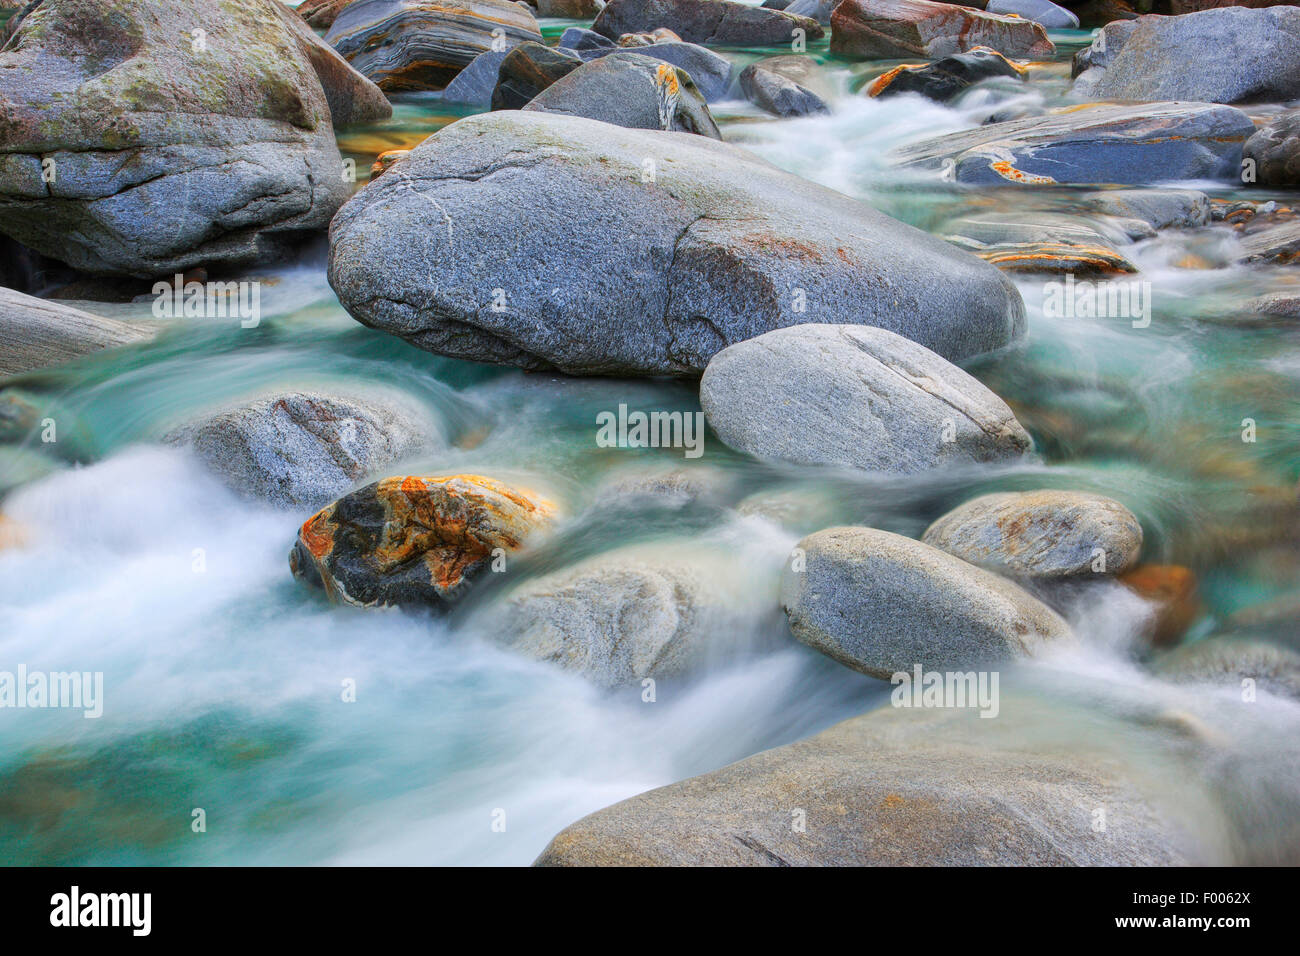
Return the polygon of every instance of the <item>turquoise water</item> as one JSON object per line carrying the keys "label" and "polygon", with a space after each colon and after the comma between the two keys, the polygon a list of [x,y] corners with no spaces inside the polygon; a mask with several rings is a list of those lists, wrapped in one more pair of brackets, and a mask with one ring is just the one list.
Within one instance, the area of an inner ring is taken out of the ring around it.
{"label": "turquoise water", "polygon": [[[792,642],[775,603],[782,560],[801,535],[833,523],[863,523],[915,536],[945,510],[985,490],[1043,487],[1090,489],[1118,498],[1143,520],[1146,562],[1186,565],[1198,575],[1204,608],[1190,636],[1210,634],[1229,614],[1300,589],[1296,486],[1300,468],[1300,336],[1294,323],[1246,321],[1239,303],[1255,294],[1296,289],[1295,267],[1229,265],[1235,237],[1225,226],[1199,234],[1167,233],[1124,250],[1153,285],[1154,320],[1140,331],[1123,320],[1046,317],[1042,279],[1018,279],[1031,316],[1027,340],[969,369],[1008,401],[1036,441],[1037,455],[1013,467],[898,479],[754,463],[708,437],[703,457],[595,446],[595,413],[627,403],[630,407],[699,410],[690,384],[567,379],[442,359],[360,326],[344,313],[325,281],[323,246],[291,265],[261,268],[263,321],[254,330],[219,320],[174,320],[155,341],[0,383],[0,390],[59,420],[60,441],[47,445],[34,428],[0,447],[0,511],[26,530],[27,543],[0,551],[0,659],[37,669],[105,672],[104,716],[90,721],[74,711],[0,711],[0,859],[17,863],[485,863],[528,864],[561,827],[608,803],[790,741],[885,702],[888,690]],[[725,652],[690,680],[660,680],[655,703],[642,702],[640,686],[613,691],[495,648],[481,621],[496,595],[488,587],[448,620],[330,607],[290,577],[286,553],[304,514],[271,510],[238,498],[160,436],[206,410],[267,388],[368,386],[399,387],[438,415],[448,449],[400,463],[391,472],[472,472],[523,481],[560,501],[567,519],[517,573],[539,574],[613,547],[642,542],[677,552],[716,582],[743,580]],[[832,117],[775,121],[738,102],[715,110],[726,136],[780,165],[929,230],[955,214],[1025,208],[1024,192],[966,191],[894,173],[883,158],[894,145],[979,123],[988,104],[952,109],[915,100],[868,101],[853,91],[888,64],[841,64],[815,47],[838,91]],[[1052,659],[1010,670],[1003,683],[1109,714],[1134,705],[1185,710],[1230,733],[1247,754],[1300,727],[1300,707],[1269,697],[1247,716],[1215,691],[1169,687],[1145,675],[1137,635],[1149,609],[1117,584],[1085,588],[1066,609],[1082,643]],[[365,171],[379,150],[412,145],[453,119],[430,97],[406,97],[390,122],[341,132],[340,147]],[[716,491],[700,500],[630,501],[601,495],[611,483],[683,468]],[[1015,96],[1027,103],[1059,103],[1068,81],[1068,55],[1088,34],[1073,33]],[[151,323],[150,304],[92,304],[91,311]],[[1254,795],[1266,825],[1281,825],[1274,780]],[[1033,194],[1044,209],[1077,210],[1077,196],[1065,190]],[[1257,442],[1241,441],[1242,419],[1257,421]],[[207,832],[192,831],[194,809],[205,811]],[[344,681],[356,682],[356,702],[343,702]],[[1196,184],[1219,197],[1234,195],[1218,184]]]}

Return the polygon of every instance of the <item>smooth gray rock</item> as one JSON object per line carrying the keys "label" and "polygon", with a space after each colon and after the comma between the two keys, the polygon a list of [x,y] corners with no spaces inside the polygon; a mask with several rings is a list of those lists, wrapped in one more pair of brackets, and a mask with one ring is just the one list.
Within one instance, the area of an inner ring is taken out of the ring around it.
{"label": "smooth gray rock", "polygon": [[1155,180],[1238,179],[1242,145],[1255,129],[1247,114],[1232,107],[1197,103],[1154,103],[1133,105],[1100,104],[1062,110],[1042,116],[997,123],[925,140],[895,151],[894,158],[903,166],[943,169],[946,175],[960,183],[1001,185],[1102,184],[1145,184]]}
{"label": "smooth gray rock", "polygon": [[1271,643],[1234,637],[1229,635],[1209,638],[1178,648],[1156,659],[1154,667],[1157,674],[1173,682],[1214,684],[1237,692],[1243,691],[1243,682],[1249,679],[1260,689],[1278,695],[1300,700],[1300,653]]}
{"label": "smooth gray rock", "polygon": [[776,330],[725,348],[711,359],[700,382],[700,401],[708,422],[726,445],[760,458],[803,464],[841,465],[882,472],[910,473],[942,466],[1017,460],[1031,447],[1031,440],[1004,402],[967,373],[919,345],[889,331],[864,326],[807,324]]}
{"label": "smooth gray rock", "polygon": [[763,46],[790,46],[797,30],[802,30],[807,40],[819,39],[825,34],[822,26],[812,19],[729,0],[611,0],[595,19],[592,29],[615,41],[624,34],[647,32],[659,27],[669,28],[685,42],[707,45],[748,47]]}
{"label": "smooth gray rock", "polygon": [[494,33],[499,31],[507,47],[527,41],[543,42],[541,32],[529,7],[509,0],[355,0],[340,12],[324,39],[359,71],[387,91],[417,91],[443,88],[476,57],[494,47]]}
{"label": "smooth gray rock", "polygon": [[442,102],[488,109],[491,105],[492,95],[498,81],[500,65],[509,52],[508,50],[489,50],[479,55],[454,77],[442,92]]}
{"label": "smooth gray rock", "polygon": [[386,118],[392,110],[382,93],[323,44],[299,16],[275,0],[197,0],[185,4],[137,0],[47,0],[25,11],[0,58],[0,230],[30,248],[89,273],[150,278],[203,266],[232,266],[269,261],[298,248],[304,232],[323,229],[352,190],[335,139],[335,124]]}
{"label": "smooth gray rock", "polygon": [[[688,73],[709,103],[725,100],[730,89],[733,70],[731,62],[715,52],[697,44],[673,41],[660,41],[645,47],[627,49],[622,52],[636,53],[675,65]],[[598,50],[589,52],[584,58],[592,59],[615,51]]]}
{"label": "smooth gray rock", "polygon": [[628,128],[691,133],[720,140],[721,136],[703,95],[688,73],[673,65],[636,52],[618,51],[579,66],[544,89],[524,107],[524,111],[536,111],[588,118]]}
{"label": "smooth gray rock", "polygon": [[1087,58],[1072,90],[1079,98],[1160,101],[1178,100],[1223,103],[1284,102],[1300,97],[1300,9],[1285,4],[1261,9],[1226,7],[1173,16],[1144,16],[1124,27],[1112,30],[1114,23],[1105,27],[1104,56]]}
{"label": "smooth gray rock", "polygon": [[996,15],[966,6],[925,0],[843,0],[833,9],[830,51],[835,54],[873,59],[909,59],[916,57],[934,59],[985,47],[1009,57],[1047,58],[1054,54],[1055,48],[1040,24],[1022,18]]}
{"label": "smooth gray rock", "polygon": [[807,17],[815,20],[823,26],[829,26],[831,21],[831,12],[841,0],[794,0],[786,6],[781,8],[788,14]]}
{"label": "smooth gray rock", "polygon": [[188,447],[232,489],[243,495],[285,507],[315,510],[346,493],[371,474],[417,452],[446,445],[439,427],[431,415],[405,396],[387,391],[341,396],[299,390],[262,398],[219,413],[169,433],[163,441]]}
{"label": "smooth gray rock", "polygon": [[1295,110],[1284,114],[1261,128],[1247,140],[1243,148],[1243,159],[1253,164],[1254,183],[1261,185],[1291,187],[1300,185],[1300,110]]}
{"label": "smooth gray rock", "polygon": [[560,49],[571,49],[582,54],[603,50],[611,51],[619,48],[614,40],[603,36],[593,30],[579,27],[568,27],[564,31],[557,45]]}
{"label": "smooth gray rock", "polygon": [[100,350],[150,340],[155,333],[140,326],[98,316],[57,303],[0,287],[0,376],[16,374],[63,363]]}
{"label": "smooth gray rock", "polygon": [[816,94],[778,73],[763,68],[755,64],[747,67],[740,73],[739,82],[742,90],[750,101],[763,110],[781,117],[791,117],[828,114],[830,110]]}
{"label": "smooth gray rock", "polygon": [[[802,538],[782,577],[781,603],[797,640],[864,674],[886,680],[919,664],[925,670],[947,671],[996,666],[1012,659],[1032,655],[1047,643],[1071,639],[1070,627],[1053,611],[1018,585],[926,544],[888,532],[864,527],[835,527]],[[797,569],[801,552],[804,568]]]}
{"label": "smooth gray rock", "polygon": [[827,72],[814,58],[805,54],[782,54],[763,58],[755,62],[755,67],[775,73],[813,93],[825,102],[834,98],[840,92],[837,84],[828,77]]}
{"label": "smooth gray rock", "polygon": [[402,160],[405,180],[383,175],[366,186],[337,216],[331,228],[330,281],[348,311],[365,324],[399,335],[421,348],[460,358],[587,375],[697,376],[717,350],[776,328],[809,321],[889,327],[953,360],[999,348],[1023,334],[1023,304],[1013,286],[995,269],[935,238],[841,195],[779,170],[742,149],[699,136],[628,129],[552,113],[518,110],[464,118],[426,139]]}
{"label": "smooth gray rock", "polygon": [[[536,861],[537,866],[846,866],[1171,865],[1227,861],[1197,812],[1209,809],[1199,791],[1181,787],[1182,800],[1173,800],[1151,762],[1109,752],[1107,739],[1155,738],[1158,731],[1106,718],[1100,734],[1085,743],[1053,735],[1060,707],[1029,701],[1022,704],[1004,697],[1000,719],[983,720],[970,711],[881,708],[788,746],[766,751],[715,771],[644,793],[582,818],[556,835]],[[1094,828],[1094,809],[1106,808],[1106,829]]]}
{"label": "smooth gray rock", "polygon": [[1026,492],[988,494],[972,499],[936,520],[923,535],[922,541],[971,563],[1007,576],[1041,579],[1052,579],[1095,574],[1120,574],[1136,565],[1144,541],[1141,525],[1131,511],[1118,502],[1100,495],[1068,491],[1042,490]]}
{"label": "smooth gray rock", "polygon": [[1247,263],[1292,263],[1300,259],[1300,220],[1292,220],[1265,227],[1242,236],[1240,241],[1241,251],[1239,261]]}
{"label": "smooth gray rock", "polygon": [[1111,216],[1139,219],[1155,229],[1176,228],[1196,228],[1208,224],[1211,217],[1209,197],[1203,192],[1186,189],[1161,188],[1110,190],[1088,194],[1082,197],[1086,208]]}
{"label": "smooth gray rock", "polygon": [[986,12],[1004,15],[1016,15],[1022,18],[1036,22],[1049,29],[1077,29],[1080,24],[1079,18],[1071,11],[1047,0],[990,0],[984,8]]}
{"label": "smooth gray rock", "polygon": [[498,81],[492,95],[491,109],[522,109],[557,81],[584,64],[584,60],[573,51],[547,46],[543,43],[525,42],[513,48],[502,62],[499,70]]}

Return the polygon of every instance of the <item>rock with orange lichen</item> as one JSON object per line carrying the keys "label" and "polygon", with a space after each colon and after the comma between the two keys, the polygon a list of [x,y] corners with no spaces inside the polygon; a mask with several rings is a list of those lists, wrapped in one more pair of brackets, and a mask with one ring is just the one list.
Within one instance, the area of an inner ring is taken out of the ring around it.
{"label": "rock with orange lichen", "polygon": [[549,528],[557,515],[557,505],[534,492],[477,475],[401,476],[383,479],[339,499],[308,519],[302,526],[289,558],[294,576],[324,590],[331,601],[367,607],[390,606],[444,610],[461,598],[478,575],[520,549],[531,535]]}
{"label": "rock with orange lichen", "polygon": [[893,68],[880,76],[867,87],[867,95],[878,98],[907,93],[914,93],[939,102],[947,102],[977,83],[1000,77],[1022,80],[1027,68],[1010,61],[999,52],[981,47],[976,47],[970,51],[946,57],[928,64],[904,64]]}
{"label": "rock with orange lichen", "polygon": [[1134,565],[1140,553],[1143,540],[1141,524],[1128,508],[1110,498],[1082,492],[1050,490],[987,494],[968,501],[935,521],[924,534],[923,541],[976,565],[1010,576],[1040,579],[1121,573]]}
{"label": "rock with orange lichen", "polygon": [[410,149],[392,149],[379,154],[370,171],[371,179],[375,178],[389,169],[397,162],[410,153]]}
{"label": "rock with orange lichen", "polygon": [[1007,56],[1024,57],[1049,57],[1056,51],[1041,24],[1016,16],[999,15],[968,7],[928,0],[844,0],[834,8],[830,18],[832,30],[830,49],[832,53],[876,59],[894,59],[912,57],[938,58],[986,46]]}
{"label": "rock with orange lichen", "polygon": [[1203,610],[1198,591],[1196,574],[1187,568],[1177,565],[1142,565],[1120,577],[1119,581],[1154,605],[1154,616],[1149,625],[1147,636],[1152,644],[1163,647],[1176,644],[1200,616]]}
{"label": "rock with orange lichen", "polygon": [[1111,184],[1145,184],[1152,179],[1152,170],[1159,170],[1160,179],[1238,179],[1243,143],[1255,132],[1254,124],[1244,112],[1232,107],[1201,103],[1164,102],[1141,104],[1090,103],[1058,109],[1045,115],[987,124],[977,128],[924,140],[894,151],[893,158],[902,167],[942,170],[945,176],[959,183],[993,185]]}
{"label": "rock with orange lichen", "polygon": [[[1039,273],[1072,273],[1077,277],[1136,272],[1137,268],[1115,246],[1130,242],[1122,225],[1102,217],[1087,219],[1052,213],[1019,212],[1014,217],[1003,214],[981,214],[949,221],[941,230],[944,238],[1007,271]],[[1155,232],[1138,223],[1146,236]]]}

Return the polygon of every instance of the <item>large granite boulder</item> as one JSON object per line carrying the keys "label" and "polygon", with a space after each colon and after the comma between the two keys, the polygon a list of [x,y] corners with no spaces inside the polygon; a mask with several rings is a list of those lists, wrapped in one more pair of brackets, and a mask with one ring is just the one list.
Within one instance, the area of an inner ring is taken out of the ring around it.
{"label": "large granite boulder", "polygon": [[[885,707],[837,725],[806,740],[761,753],[715,771],[644,793],[585,817],[558,833],[537,859],[538,866],[847,866],[1168,865],[1231,862],[1204,821],[1208,802],[1197,787],[1179,787],[1180,799],[1172,798],[1159,765],[1140,758],[1142,753],[1189,749],[1166,730],[1108,718],[1096,722],[1100,732],[1083,742],[1058,732],[1060,704],[1004,696],[999,719],[982,720],[971,710],[920,710]],[[1112,752],[1107,740],[1140,737],[1147,748],[1136,755]],[[1097,808],[1104,808],[1104,827],[1098,827]],[[1183,765],[1187,773],[1197,766],[1190,758]]]}
{"label": "large granite boulder", "polygon": [[1069,10],[1048,0],[989,0],[984,9],[989,13],[1018,16],[1038,23],[1047,29],[1062,30],[1079,28],[1080,24],[1078,16]]}
{"label": "large granite boulder", "polygon": [[[716,102],[727,98],[734,70],[730,61],[717,53],[697,44],[671,40],[661,40],[644,47],[621,48],[592,31],[584,31],[589,36],[571,36],[576,27],[565,32],[571,43],[583,45],[571,47],[585,60],[595,59],[617,51],[641,54],[679,67],[689,74],[708,102]],[[591,38],[610,44],[606,46],[596,45]],[[564,49],[565,43],[562,37],[560,46]]]}
{"label": "large granite boulder", "polygon": [[388,91],[441,89],[483,52],[527,41],[542,42],[541,32],[532,13],[523,5],[507,0],[354,0],[339,15],[325,37],[356,69]]}
{"label": "large granite boulder", "polygon": [[1042,490],[1027,492],[990,494],[974,498],[936,520],[926,531],[922,541],[973,564],[1005,575],[1038,579],[1055,579],[1095,574],[1121,574],[1136,564],[1144,540],[1141,525],[1131,511],[1115,500],[1099,495],[1070,491]]}
{"label": "large granite boulder", "polygon": [[1169,17],[1154,15],[1107,25],[1088,52],[1075,64],[1082,68],[1073,90],[1080,98],[1149,101],[1183,100],[1221,103],[1284,102],[1300,97],[1300,7],[1280,6],[1263,9],[1228,7]]}
{"label": "large granite boulder", "polygon": [[[497,81],[490,98],[491,109],[521,109],[552,84],[583,64],[583,60],[575,53],[561,48],[551,48],[542,43],[529,41],[512,48],[499,63]],[[478,63],[488,52],[473,61]],[[444,90],[444,100],[448,96]]]}
{"label": "large granite boulder", "polygon": [[1014,288],[992,266],[844,196],[774,168],[742,149],[699,136],[626,129],[584,118],[521,110],[460,119],[427,139],[402,161],[405,180],[384,176],[366,186],[337,216],[331,229],[330,280],[346,309],[365,324],[397,334],[422,348],[459,358],[580,374],[687,376],[700,374],[711,356],[728,345],[777,328],[811,321],[887,327],[955,361],[1013,341],[1024,330],[1023,305]]}
{"label": "large granite boulder", "polygon": [[831,17],[832,34],[830,48],[833,53],[875,59],[922,57],[934,59],[968,51],[976,47],[987,47],[1009,57],[1048,57],[1056,50],[1042,26],[1032,20],[993,14],[969,7],[929,0],[844,0],[835,7]]}
{"label": "large granite boulder", "polygon": [[1046,115],[991,124],[922,141],[897,150],[893,155],[900,165],[938,169],[959,183],[996,185],[1109,184],[1146,184],[1156,175],[1162,180],[1235,179],[1239,177],[1242,145],[1256,128],[1247,115],[1234,107],[1194,103],[1155,103],[1132,105],[1098,104],[1055,111]]}
{"label": "large granite boulder", "polygon": [[527,104],[525,110],[583,117],[629,128],[691,133],[719,140],[721,136],[703,95],[687,72],[673,65],[633,51],[619,51],[581,65],[548,87]]}
{"label": "large granite boulder", "polygon": [[520,550],[531,535],[548,530],[557,513],[556,505],[534,492],[478,475],[402,476],[383,479],[347,495],[316,513],[303,524],[289,558],[293,575],[309,585],[323,589],[332,602],[367,607],[392,606],[443,612],[464,596],[476,578]]}
{"label": "large granite boulder", "polygon": [[151,340],[153,332],[145,327],[95,315],[57,303],[0,287],[0,377],[60,364],[101,350]]}
{"label": "large granite boulder", "polygon": [[20,13],[0,57],[0,230],[37,251],[92,274],[153,277],[201,266],[231,266],[267,261],[294,247],[306,231],[323,229],[352,190],[333,135],[335,124],[388,117],[392,110],[383,94],[326,47],[300,18],[277,0],[195,0],[189,3],[160,3],[153,0],[43,0]]}
{"label": "large granite boulder", "polygon": [[841,465],[875,471],[907,473],[945,466],[1018,460],[1030,447],[1032,441],[1003,401],[968,374],[932,352],[892,332],[867,326],[806,324],[772,331],[725,348],[711,358],[700,383],[700,401],[708,422],[725,444],[760,458],[804,464]]}
{"label": "large granite boulder", "polygon": [[411,454],[445,445],[441,430],[431,414],[403,395],[386,391],[344,396],[310,391],[296,391],[260,398],[221,411],[169,433],[163,440],[188,448],[238,494],[284,507],[319,508],[353,488],[363,479]]}
{"label": "large granite boulder", "polygon": [[1072,637],[1066,621],[1020,586],[922,542],[868,527],[837,527],[819,531],[801,540],[783,575],[781,601],[795,638],[856,671],[888,681],[895,673],[909,673],[918,665],[924,670],[956,671],[990,667],[1038,652],[1045,645]]}
{"label": "large granite boulder", "polygon": [[1243,160],[1250,165],[1254,183],[1267,186],[1293,187],[1300,185],[1300,110],[1294,110],[1280,116],[1261,128],[1245,142],[1243,149]]}
{"label": "large granite boulder", "polygon": [[791,117],[826,114],[830,112],[825,102],[814,93],[778,72],[764,68],[757,64],[752,64],[740,72],[739,84],[746,97],[755,105],[769,113],[782,117]]}
{"label": "large granite boulder", "polygon": [[729,0],[611,0],[592,24],[595,31],[613,40],[630,33],[644,33],[660,27],[671,29],[682,41],[704,45],[731,46],[789,46],[799,30],[807,40],[818,39],[824,35],[823,27],[812,19]]}

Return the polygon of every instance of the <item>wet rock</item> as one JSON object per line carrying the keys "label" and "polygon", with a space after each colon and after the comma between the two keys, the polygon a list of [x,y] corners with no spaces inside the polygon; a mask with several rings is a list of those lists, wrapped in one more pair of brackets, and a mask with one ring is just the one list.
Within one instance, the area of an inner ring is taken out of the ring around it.
{"label": "wet rock", "polygon": [[659,27],[646,32],[625,33],[618,38],[617,47],[629,49],[648,46],[661,42],[681,42],[681,37],[673,31],[665,27]]}
{"label": "wet rock", "polygon": [[1012,15],[1036,22],[1048,29],[1062,30],[1069,29],[1076,29],[1080,26],[1079,18],[1072,12],[1047,0],[990,0],[984,8],[989,14]]}
{"label": "wet rock", "polygon": [[817,95],[778,73],[751,64],[740,73],[739,83],[746,97],[756,106],[779,117],[791,117],[828,114],[830,110]]}
{"label": "wet rock", "polygon": [[1042,490],[1026,492],[988,494],[972,499],[936,520],[924,533],[922,541],[975,565],[1012,577],[1050,579],[1126,572],[1136,564],[1144,540],[1141,525],[1131,511],[1115,500],[1098,495],[1071,491]]}
{"label": "wet rock", "polygon": [[[423,141],[402,164],[405,182],[384,175],[362,189],[333,222],[329,279],[345,307],[363,323],[400,335],[424,349],[466,359],[591,375],[697,375],[725,345],[815,317],[828,323],[856,322],[894,329],[953,361],[1005,345],[1023,333],[1023,306],[1016,291],[997,270],[941,241],[833,192],[776,169],[740,148],[705,138],[626,129],[582,118],[530,111],[489,113],[460,120]],[[566,215],[516,228],[523,210],[566,209]],[[636,231],[609,229],[636,208]]]}
{"label": "wet rock", "polygon": [[322,587],[331,601],[367,607],[390,606],[444,610],[463,597],[476,578],[490,567],[494,558],[503,558],[519,551],[529,537],[550,527],[558,512],[554,504],[533,492],[478,475],[433,476],[403,476],[387,478],[346,495],[305,521],[290,555],[290,567],[296,577],[313,586]]}
{"label": "wet rock", "polygon": [[540,93],[583,64],[583,60],[571,51],[548,47],[543,43],[529,42],[518,45],[508,52],[500,64],[497,82],[491,97],[492,110],[509,109],[522,109]]}
{"label": "wet rock", "polygon": [[318,508],[348,491],[369,475],[419,451],[445,446],[440,427],[430,414],[400,394],[385,392],[352,396],[327,395],[317,392],[295,391],[262,398],[226,410],[171,432],[163,441],[189,447],[203,463],[239,494],[285,507]]}
{"label": "wet rock", "polygon": [[824,33],[822,26],[809,18],[792,16],[783,12],[728,0],[611,0],[592,24],[596,32],[615,40],[625,34],[649,31],[657,27],[668,27],[684,41],[709,46],[789,46],[797,30],[802,30],[807,40],[820,39]]}
{"label": "wet rock", "polygon": [[1045,116],[998,123],[930,139],[896,150],[893,157],[904,166],[941,169],[958,183],[1002,185],[1034,185],[1104,183],[1139,184],[1148,182],[1156,169],[1161,179],[1237,178],[1243,142],[1253,133],[1254,125],[1244,113],[1232,107],[1190,103],[1155,103],[1136,105],[1097,104],[1055,111]]}
{"label": "wet rock", "polygon": [[[676,41],[662,41],[648,46],[625,51],[638,53],[676,66],[688,73],[708,102],[716,102],[726,98],[730,88],[733,69],[729,60],[700,45]],[[587,59],[603,56],[612,51],[594,51]]]}
{"label": "wet rock", "polygon": [[1115,247],[1129,239],[1119,223],[1104,231],[1074,217],[1053,213],[1021,213],[1013,217],[1002,214],[982,214],[949,221],[940,230],[946,239],[1006,271],[1029,273],[1069,273],[1080,277],[1138,272],[1137,268]]}
{"label": "wet rock", "polygon": [[731,475],[723,470],[696,465],[688,468],[682,467],[646,471],[642,466],[624,473],[616,473],[600,486],[595,497],[595,505],[599,507],[619,506],[624,507],[644,503],[680,505],[696,502],[716,502],[724,498],[732,485]]}
{"label": "wet rock", "polygon": [[538,17],[549,18],[559,18],[588,19],[596,16],[604,6],[604,0],[529,0],[530,4],[536,8]]}
{"label": "wet rock", "polygon": [[391,169],[398,161],[409,155],[410,150],[404,149],[386,150],[378,156],[370,171],[370,175],[372,179]]}
{"label": "wet rock", "polygon": [[1248,301],[1244,306],[1247,311],[1259,315],[1291,319],[1300,318],[1300,294],[1276,293],[1257,297]]}
{"label": "wet rock", "polygon": [[1036,652],[1049,642],[1070,639],[1070,628],[1059,616],[1018,585],[927,544],[887,532],[863,527],[840,527],[823,530],[802,539],[782,578],[781,603],[795,638],[858,672],[885,680],[918,664],[925,670],[959,670],[991,666]]}
{"label": "wet rock", "polygon": [[823,26],[829,26],[831,22],[831,13],[841,0],[793,0],[793,2],[782,8],[788,14],[807,17],[815,20]]}
{"label": "wet rock", "polygon": [[785,54],[765,57],[757,61],[754,65],[761,69],[775,73],[812,92],[824,101],[832,100],[838,93],[838,88],[815,58],[804,54]]}
{"label": "wet rock", "polygon": [[1259,688],[1274,694],[1300,699],[1300,653],[1277,645],[1260,641],[1222,636],[1210,638],[1180,647],[1157,659],[1154,665],[1156,673],[1167,679],[1181,683],[1205,683],[1243,693],[1247,679]]}
{"label": "wet rock", "polygon": [[151,340],[155,333],[148,328],[94,315],[83,311],[0,287],[0,376],[16,374],[63,363],[101,350]]}
{"label": "wet rock", "polygon": [[572,49],[581,55],[602,50],[611,51],[618,48],[614,40],[601,35],[593,30],[579,27],[570,27],[565,29],[558,43],[558,47],[564,49]]}
{"label": "wet rock", "polygon": [[489,50],[480,54],[455,76],[442,91],[442,101],[446,103],[474,107],[485,110],[490,108],[493,94],[499,80],[500,66],[511,50],[502,50]]}
{"label": "wet rock", "polygon": [[1105,50],[1099,56],[1091,53],[1077,64],[1081,67],[1073,93],[1080,98],[1158,101],[1194,101],[1220,103],[1285,102],[1300,96],[1300,9],[1288,5],[1261,9],[1226,7],[1171,17],[1149,16],[1106,26],[1092,47]]}
{"label": "wet rock", "polygon": [[6,130],[0,161],[0,230],[35,250],[93,274],[153,278],[204,264],[227,266],[269,261],[296,247],[305,231],[323,229],[351,191],[333,133],[335,124],[388,117],[392,111],[383,94],[326,47],[294,12],[272,0],[203,0],[182,4],[135,0],[47,0],[26,11],[0,56],[0,126]]}
{"label": "wet rock", "polygon": [[701,92],[686,72],[668,63],[631,51],[620,51],[582,65],[549,87],[526,106],[526,111],[536,111],[588,118],[628,128],[689,133],[720,140],[721,136]]}
{"label": "wet rock", "polygon": [[354,0],[304,0],[295,9],[300,16],[311,26],[318,29],[328,29],[333,23],[343,8],[350,4]]}
{"label": "wet rock", "polygon": [[1153,605],[1154,614],[1144,636],[1155,647],[1168,647],[1177,644],[1202,614],[1204,609],[1199,598],[1196,574],[1187,568],[1177,565],[1142,565],[1120,576],[1119,581]]}
{"label": "wet rock", "polygon": [[506,0],[355,0],[342,11],[325,37],[355,68],[387,91],[442,89],[462,69],[494,46],[494,31],[499,31],[507,45],[543,40],[535,19],[525,6]]}
{"label": "wet rock", "polygon": [[710,563],[697,556],[684,558],[685,542],[678,546],[632,547],[605,553],[576,565],[529,581],[507,593],[486,616],[483,630],[509,649],[580,673],[597,683],[610,687],[685,674],[731,643],[746,626],[745,587],[723,556]]}
{"label": "wet rock", "polygon": [[806,324],[778,330],[727,347],[711,359],[700,382],[700,401],[709,424],[727,446],[762,459],[806,464],[841,465],[882,472],[911,473],[942,466],[1015,460],[1029,450],[1032,442],[1004,402],[968,374],[937,355],[893,332],[864,326]]}
{"label": "wet rock", "polygon": [[876,59],[919,57],[934,59],[968,51],[976,47],[987,47],[1009,57],[1048,57],[1056,50],[1041,25],[1030,20],[987,13],[973,8],[923,0],[844,0],[835,7],[831,18],[832,32],[830,48],[832,53]]}
{"label": "wet rock", "polygon": [[939,102],[947,102],[977,83],[997,77],[1023,79],[1025,68],[1008,60],[1001,54],[989,49],[976,48],[968,52],[946,57],[929,64],[903,65],[894,68],[883,74],[868,86],[867,92],[870,97],[890,96],[902,93],[916,93]]}
{"label": "wet rock", "polygon": [[1240,261],[1247,263],[1266,263],[1283,264],[1295,262],[1300,256],[1300,219],[1268,226],[1242,236]]}
{"label": "wet rock", "polygon": [[1139,219],[1157,230],[1168,228],[1196,228],[1206,225],[1211,219],[1209,198],[1202,192],[1196,190],[1167,188],[1110,190],[1087,194],[1082,199],[1086,208],[1106,215]]}
{"label": "wet rock", "polygon": [[1253,182],[1267,186],[1300,186],[1300,109],[1284,114],[1261,128],[1247,140],[1243,148],[1243,159],[1253,165]]}

